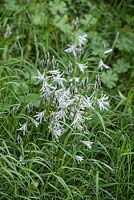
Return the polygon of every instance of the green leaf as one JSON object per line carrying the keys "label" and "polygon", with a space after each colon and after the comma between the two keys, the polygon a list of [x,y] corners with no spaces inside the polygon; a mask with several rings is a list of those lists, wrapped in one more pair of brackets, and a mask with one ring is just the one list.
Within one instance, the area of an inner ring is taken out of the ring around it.
{"label": "green leaf", "polygon": [[79,21],[84,25],[86,25],[91,26],[96,25],[97,21],[98,23],[98,18],[95,16],[91,14],[87,14],[83,17],[85,18],[83,18]]}
{"label": "green leaf", "polygon": [[67,10],[65,2],[64,2],[60,0],[54,0],[52,3],[52,1],[49,3],[50,11],[53,15],[56,15],[58,13],[64,14]]}
{"label": "green leaf", "polygon": [[108,88],[112,88],[116,86],[116,82],[118,79],[118,78],[117,74],[112,71],[113,70],[109,70],[106,72],[102,72],[101,77],[102,83],[108,87]]}
{"label": "green leaf", "polygon": [[116,71],[118,73],[122,73],[127,72],[130,66],[129,63],[126,62],[124,58],[120,58],[122,59],[118,59],[116,64],[114,66],[114,71]]}
{"label": "green leaf", "polygon": [[32,17],[32,21],[34,25],[44,25],[45,15],[44,13],[39,11],[38,9]]}
{"label": "green leaf", "polygon": [[66,19],[63,17],[61,19],[61,17],[57,15],[53,20],[53,25],[55,26],[65,33],[70,33],[71,31],[71,27],[72,29],[71,25],[68,24]]}
{"label": "green leaf", "polygon": [[4,5],[6,10],[12,11],[16,11],[20,8],[19,7],[16,3],[16,0],[7,0],[5,1],[5,5]]}
{"label": "green leaf", "polygon": [[122,33],[116,44],[116,46],[120,51],[124,51],[128,53],[133,53],[134,51],[133,45],[134,43],[134,34],[131,32],[127,32],[129,31],[125,30],[125,33]]}

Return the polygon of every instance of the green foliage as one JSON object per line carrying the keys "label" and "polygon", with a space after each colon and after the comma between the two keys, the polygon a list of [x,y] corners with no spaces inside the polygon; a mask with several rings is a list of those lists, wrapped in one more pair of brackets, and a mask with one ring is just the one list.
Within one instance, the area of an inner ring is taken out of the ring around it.
{"label": "green foliage", "polygon": [[67,8],[65,2],[64,2],[60,0],[53,0],[55,1],[50,1],[49,6],[50,12],[54,15],[59,14],[57,13],[64,14],[65,14],[67,10]]}
{"label": "green foliage", "polygon": [[87,25],[92,27],[94,24],[95,26],[98,21],[97,17],[96,17],[92,14],[87,14],[85,15],[84,16],[81,20],[81,24],[84,26]]}
{"label": "green foliage", "polygon": [[72,27],[71,26],[68,22],[68,21],[64,15],[64,17],[60,17],[58,14],[52,21],[53,24],[59,29],[63,32],[67,34],[68,32],[68,34],[72,31]]}
{"label": "green foliage", "polygon": [[116,86],[116,82],[118,79],[118,78],[117,74],[112,71],[113,70],[109,70],[106,72],[102,72],[101,77],[102,82],[109,88],[112,88]]}
{"label": "green foliage", "polygon": [[5,9],[9,11],[17,11],[19,9],[19,5],[16,4],[16,0],[11,0],[13,1],[7,0],[5,0]]}
{"label": "green foliage", "polygon": [[42,12],[38,9],[36,9],[34,15],[32,17],[32,21],[34,25],[43,25],[44,23],[45,17],[46,17],[44,12]]}
{"label": "green foliage", "polygon": [[[73,0],[39,0],[22,0],[6,0],[0,2],[0,35],[1,39],[0,48],[0,200],[46,199],[51,200],[72,200],[101,199],[108,200],[112,199],[117,200],[134,200],[134,189],[133,185],[134,175],[134,161],[133,157],[134,153],[134,138],[133,129],[134,119],[133,115],[134,111],[134,91],[133,87],[134,71],[134,50],[133,46],[134,42],[134,21],[133,10],[134,8],[132,0],[105,0],[101,1]],[[68,67],[68,63],[72,62],[74,72],[80,79],[80,83],[68,83],[74,92],[74,84],[86,97],[91,91],[96,93],[96,99],[100,89],[103,94],[103,90],[97,81],[96,91],[91,83],[99,72],[100,78],[110,100],[110,107],[108,111],[100,114],[97,109],[90,113],[85,109],[87,131],[84,126],[82,131],[73,130],[70,125],[65,122],[62,123],[66,128],[65,134],[58,140],[55,140],[48,127],[53,117],[48,118],[49,112],[57,109],[55,105],[50,105],[50,101],[43,101],[39,92],[41,87],[37,85],[36,75],[38,70],[46,75],[49,70],[57,70],[53,66],[52,59],[63,73],[64,77],[69,76]],[[81,62],[88,62],[86,70],[82,73],[76,68],[75,59],[68,55],[64,51],[68,44],[74,44],[76,36],[83,33],[87,33],[87,42],[85,45],[85,54],[81,54],[79,58]],[[45,111],[44,120],[37,128],[33,116],[42,110]],[[107,71],[98,70],[99,59],[103,57],[110,67]],[[81,141],[89,139],[94,142],[91,149],[82,146]],[[27,120],[27,134],[22,133],[18,129]],[[83,156],[83,162],[77,163],[74,157],[78,154]],[[112,48],[113,52],[109,55],[104,55],[104,51]],[[83,80],[83,76],[88,78]],[[45,63],[49,60],[49,64]]]}
{"label": "green foliage", "polygon": [[114,67],[114,71],[118,73],[124,73],[128,71],[130,67],[130,64],[128,62],[127,63],[125,59],[121,58],[122,59],[118,59],[116,64],[112,66]]}
{"label": "green foliage", "polygon": [[116,46],[119,50],[129,54],[132,54],[134,52],[133,45],[132,45],[134,42],[134,36],[132,32],[127,30],[128,29],[126,26],[125,31],[124,29],[121,35],[120,33],[120,36],[116,44]]}

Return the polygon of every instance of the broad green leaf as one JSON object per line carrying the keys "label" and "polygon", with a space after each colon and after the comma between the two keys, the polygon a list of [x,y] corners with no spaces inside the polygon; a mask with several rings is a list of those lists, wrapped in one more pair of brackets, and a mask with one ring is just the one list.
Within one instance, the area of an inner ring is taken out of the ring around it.
{"label": "broad green leaf", "polygon": [[32,21],[34,25],[43,25],[44,23],[45,18],[45,14],[44,13],[39,11],[38,9],[32,17]]}
{"label": "broad green leaf", "polygon": [[87,14],[84,16],[85,17],[81,19],[81,23],[84,25],[86,25],[91,26],[96,24],[98,20],[99,19],[95,16],[91,14]]}
{"label": "broad green leaf", "polygon": [[63,17],[61,19],[61,17],[57,15],[53,20],[53,25],[57,27],[62,31],[66,33],[70,33],[71,31],[71,27],[72,29],[71,25],[68,24],[66,19]]}
{"label": "broad green leaf", "polygon": [[128,32],[126,29],[125,33],[123,33],[121,34],[119,39],[118,40],[116,44],[116,46],[120,51],[124,51],[128,53],[130,53],[134,52],[133,43],[134,45],[134,34],[132,32]]}
{"label": "broad green leaf", "polygon": [[58,14],[59,13],[64,14],[67,10],[65,2],[60,0],[53,0],[55,1],[51,1],[49,4],[50,8],[50,12],[54,15]]}
{"label": "broad green leaf", "polygon": [[125,58],[120,58],[122,59],[118,59],[117,62],[114,66],[114,71],[116,71],[118,73],[122,73],[127,72],[130,66],[129,63],[128,63],[123,59]]}
{"label": "broad green leaf", "polygon": [[16,4],[16,0],[5,0],[5,5],[4,5],[6,10],[13,11],[17,11],[19,9],[19,5]]}
{"label": "broad green leaf", "polygon": [[109,88],[112,88],[116,86],[116,82],[118,79],[118,78],[117,74],[112,71],[113,70],[109,70],[106,72],[102,72],[101,77],[101,79],[104,85],[105,85]]}

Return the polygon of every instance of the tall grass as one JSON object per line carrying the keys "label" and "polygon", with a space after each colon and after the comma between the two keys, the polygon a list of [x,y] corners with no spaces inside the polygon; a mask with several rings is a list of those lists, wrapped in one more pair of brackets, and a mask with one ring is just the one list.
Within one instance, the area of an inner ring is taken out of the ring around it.
{"label": "tall grass", "polygon": [[[125,78],[122,79],[115,88],[109,89],[104,85],[100,85],[99,75],[103,72],[97,68],[102,55],[105,50],[101,47],[97,50],[97,45],[94,40],[94,47],[90,46],[90,33],[87,32],[86,43],[81,45],[76,41],[77,36],[82,34],[82,30],[72,28],[72,34],[64,33],[58,28],[51,23],[52,16],[49,2],[38,1],[6,1],[1,3],[0,14],[1,12],[0,22],[0,35],[1,39],[0,48],[0,123],[0,200],[15,200],[32,199],[73,200],[77,199],[82,200],[98,200],[102,199],[107,200],[134,200],[134,189],[133,181],[134,177],[133,168],[134,161],[133,157],[134,153],[133,143],[134,139],[133,132],[133,124],[134,120],[133,113],[133,100],[134,98],[132,84],[133,77],[128,71]],[[59,102],[60,96],[56,100],[56,91],[63,89],[63,86],[54,82],[56,75],[51,73],[56,73],[62,78],[67,97],[66,104],[73,99],[73,103],[71,103],[66,110],[67,115],[66,120],[60,119],[58,130],[58,137],[55,132],[55,116],[59,110]],[[80,99],[89,97],[93,97],[87,103],[91,103],[93,108],[84,108],[82,113],[83,121],[79,121],[74,125],[75,115],[80,108]],[[77,56],[74,56],[67,52],[67,45],[77,43],[77,51],[81,46],[83,53]],[[50,86],[50,96],[40,92],[45,78]],[[110,7],[100,3],[95,3],[97,15],[101,14],[102,10]],[[109,96],[110,104],[109,108],[107,101],[103,101],[104,110],[97,101],[101,99],[105,93]],[[116,46],[114,51],[111,56],[104,59],[110,65],[116,57]],[[44,19],[43,24],[37,12],[39,7]],[[87,63],[83,71],[80,70],[78,63]],[[93,37],[100,28],[99,25],[93,28]],[[42,112],[45,112],[41,121],[36,116]],[[103,17],[106,31],[111,29]],[[103,30],[100,34],[108,40],[107,33]],[[117,15],[116,7],[117,1],[111,1]],[[94,142],[89,145],[84,145],[83,141],[87,141]],[[73,26],[74,21],[68,20],[69,26]],[[109,39],[109,43],[112,47],[113,42]],[[60,70],[60,74],[54,72],[56,70]],[[74,79],[79,77],[79,82]],[[21,126],[26,125],[25,130]],[[121,1],[120,6],[125,3]],[[70,92],[68,95],[67,90],[68,88]],[[74,8],[69,7],[69,11]],[[103,9],[98,12],[98,8]],[[74,16],[78,14],[74,12]]]}

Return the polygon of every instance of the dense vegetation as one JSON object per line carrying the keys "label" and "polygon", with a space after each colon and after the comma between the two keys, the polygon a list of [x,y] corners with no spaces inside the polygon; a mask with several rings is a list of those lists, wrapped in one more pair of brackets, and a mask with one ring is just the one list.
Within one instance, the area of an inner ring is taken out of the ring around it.
{"label": "dense vegetation", "polygon": [[75,0],[6,0],[0,2],[0,125],[0,200],[39,200],[91,200],[134,200],[134,194],[134,157],[134,115],[134,89],[133,85],[134,73],[134,14],[133,0],[101,0]]}

